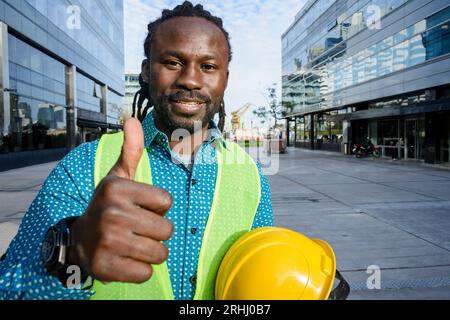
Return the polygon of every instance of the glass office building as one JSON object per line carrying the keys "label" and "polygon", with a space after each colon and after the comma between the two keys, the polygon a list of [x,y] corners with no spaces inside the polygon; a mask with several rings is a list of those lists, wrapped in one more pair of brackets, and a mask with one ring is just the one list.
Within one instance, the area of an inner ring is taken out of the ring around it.
{"label": "glass office building", "polygon": [[282,37],[283,57],[283,102],[288,128],[295,131],[293,144],[298,147],[348,152],[352,143],[362,142],[368,138],[375,144],[380,146],[385,157],[421,160],[431,163],[449,163],[450,121],[450,1],[446,0],[311,0],[297,15],[295,21]]}
{"label": "glass office building", "polygon": [[25,158],[49,160],[59,157],[80,143],[98,138],[102,133],[120,128],[124,93],[124,49],[123,0],[0,0],[0,91],[0,162],[26,162]]}

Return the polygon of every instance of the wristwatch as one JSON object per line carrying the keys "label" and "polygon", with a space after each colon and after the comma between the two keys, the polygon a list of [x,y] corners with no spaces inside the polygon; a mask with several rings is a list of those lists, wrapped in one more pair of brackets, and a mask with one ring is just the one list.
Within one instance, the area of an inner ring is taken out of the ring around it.
{"label": "wristwatch", "polygon": [[62,220],[48,230],[43,240],[41,251],[41,258],[46,270],[51,275],[56,276],[64,285],[69,275],[67,272],[69,265],[67,260],[68,258],[68,249],[72,244],[72,239],[70,229],[72,225],[79,217],[71,217]]}

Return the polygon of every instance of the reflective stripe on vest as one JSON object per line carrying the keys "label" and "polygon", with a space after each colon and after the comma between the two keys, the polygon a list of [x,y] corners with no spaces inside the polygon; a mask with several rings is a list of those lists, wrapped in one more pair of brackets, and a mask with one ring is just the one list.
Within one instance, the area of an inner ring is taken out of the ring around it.
{"label": "reflective stripe on vest", "polygon": [[[226,149],[220,142],[216,144],[218,167],[214,195],[208,219],[203,237],[198,261],[196,290],[194,300],[213,300],[216,275],[222,259],[229,248],[240,236],[251,229],[259,203],[261,194],[259,171],[253,159],[241,148],[236,143],[226,142]],[[160,265],[152,265],[153,271],[152,277],[146,282],[142,284],[110,283],[105,285],[95,280],[92,290],[96,293],[90,299],[105,300],[174,300],[167,262]],[[123,142],[123,133],[103,135],[98,145],[95,161],[94,179],[97,186],[117,161],[120,155]],[[135,181],[148,184],[152,184],[150,163],[147,151],[143,153],[135,177]]]}

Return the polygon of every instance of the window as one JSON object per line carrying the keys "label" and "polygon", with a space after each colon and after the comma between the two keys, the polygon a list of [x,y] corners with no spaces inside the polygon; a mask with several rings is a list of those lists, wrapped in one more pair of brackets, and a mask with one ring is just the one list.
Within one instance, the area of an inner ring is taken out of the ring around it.
{"label": "window", "polygon": [[445,54],[450,53],[450,6],[446,9],[439,13],[434,15],[427,19],[427,27],[428,29],[423,36],[423,41],[425,45],[426,49],[426,60],[431,59]]}
{"label": "window", "polygon": [[101,112],[102,94],[101,90],[98,84],[92,80],[86,77],[80,73],[77,73],[77,82],[78,106],[79,108],[95,112]]}
{"label": "window", "polygon": [[10,102],[10,109],[11,119],[9,133],[2,138],[1,152],[11,152],[66,147],[66,125],[64,76],[65,66],[58,61],[9,34],[8,39],[9,48],[10,87],[17,90],[11,93]]}
{"label": "window", "polygon": [[107,113],[108,117],[108,123],[116,124],[120,124],[121,119],[124,115],[124,112],[130,111],[128,110],[124,110],[123,107],[123,97],[110,90],[108,90],[108,109]]}

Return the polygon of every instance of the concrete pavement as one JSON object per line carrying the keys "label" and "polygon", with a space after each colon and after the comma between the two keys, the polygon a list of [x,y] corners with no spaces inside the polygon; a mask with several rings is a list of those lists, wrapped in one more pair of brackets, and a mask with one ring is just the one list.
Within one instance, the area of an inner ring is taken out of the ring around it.
{"label": "concrete pavement", "polygon": [[[280,156],[281,166],[278,174],[270,177],[276,225],[290,228],[314,238],[320,238],[329,242],[335,250],[339,268],[352,287],[351,299],[450,299],[450,171],[416,164],[368,159],[357,159],[332,153],[290,149],[288,154]],[[374,265],[380,268],[381,290],[367,290],[367,280],[373,273],[367,274],[367,268]]]}
{"label": "concrete pavement", "polygon": [[[368,159],[356,159],[332,153],[290,149],[288,154],[280,156],[280,171],[270,178],[276,225],[293,229],[309,236],[323,239],[329,242],[335,250],[339,268],[352,287],[351,299],[450,299],[450,171],[432,168],[421,165]],[[51,163],[0,173],[0,254],[4,252],[15,233],[25,211],[37,193],[43,181],[55,164]],[[369,276],[367,268],[374,265],[380,268],[381,290],[368,290],[366,283]]]}
{"label": "concrete pavement", "polygon": [[40,189],[45,179],[56,164],[55,162],[2,172],[0,172],[0,256],[5,252],[10,242],[17,232],[19,226],[23,216]]}

